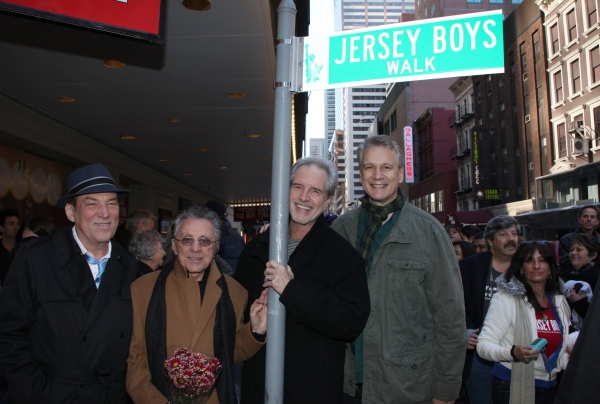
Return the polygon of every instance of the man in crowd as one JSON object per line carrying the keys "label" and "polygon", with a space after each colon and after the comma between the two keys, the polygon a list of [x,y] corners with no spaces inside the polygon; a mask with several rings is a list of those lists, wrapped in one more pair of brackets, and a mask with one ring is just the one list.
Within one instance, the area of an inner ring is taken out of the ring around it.
{"label": "man in crowd", "polygon": [[0,231],[2,234],[2,238],[0,244],[0,285],[4,284],[11,262],[11,252],[16,242],[16,237],[20,227],[19,218],[19,212],[15,209],[2,209],[0,212]]}
{"label": "man in crowd", "polygon": [[452,242],[458,241],[459,242],[463,240],[461,236],[461,230],[459,226],[455,224],[447,224],[445,228],[449,238],[450,238],[451,243]]}
{"label": "man in crowd", "polygon": [[483,252],[487,252],[488,250],[487,244],[485,240],[484,232],[479,232],[475,234],[473,242],[474,245],[477,253]]}
{"label": "man in crowd", "polygon": [[217,213],[221,221],[221,240],[218,253],[229,265],[232,269],[233,273],[235,273],[239,257],[245,245],[242,236],[237,231],[232,228],[231,224],[227,218],[226,207],[224,204],[214,200],[206,202],[205,206]]}
{"label": "man in crowd", "polygon": [[98,163],[80,168],[67,178],[68,193],[56,202],[73,224],[57,232],[51,237],[41,237],[21,247],[13,262],[5,285],[0,292],[0,367],[9,383],[10,402],[16,403],[127,403],[129,399],[124,388],[132,326],[132,311],[130,287],[137,270],[137,261],[117,243],[110,242],[118,226],[119,212],[118,198],[127,196],[130,192],[119,189],[106,168]]}
{"label": "man in crowd", "polygon": [[356,248],[367,263],[366,272],[372,308],[365,330],[347,349],[344,385],[344,403],[392,404],[399,403],[452,403],[459,395],[466,342],[463,295],[457,259],[448,235],[438,221],[429,214],[409,204],[399,187],[404,179],[404,157],[398,145],[388,136],[368,137],[358,151],[360,166],[360,180],[365,192],[361,207],[339,217],[331,227],[337,231]]}
{"label": "man in crowd", "polygon": [[[292,167],[290,184],[289,203],[290,216],[288,242],[288,265],[269,260],[269,248],[270,230],[256,236],[245,248],[240,257],[235,277],[249,292],[249,302],[258,297],[265,287],[272,287],[280,296],[280,301],[286,309],[284,384],[284,400],[285,404],[330,403],[341,403],[343,396],[341,388],[344,378],[344,360],[345,342],[354,340],[363,329],[369,314],[369,301],[364,260],[348,243],[327,225],[323,213],[331,200],[337,186],[337,171],[328,160],[318,157],[309,157],[300,160]],[[265,396],[265,348],[243,364],[240,402],[246,404],[263,403]]]}
{"label": "man in crowd", "polygon": [[149,231],[155,229],[156,223],[156,216],[150,212],[145,210],[135,210],[129,214],[126,223],[121,227],[117,231],[115,238],[118,243],[126,249],[128,249],[129,243],[135,234],[139,232]]}
{"label": "man in crowd", "polygon": [[581,234],[586,234],[595,237],[600,243],[600,235],[596,229],[599,223],[599,218],[600,208],[595,205],[586,205],[581,207],[578,213],[578,221],[580,226],[573,232],[565,235],[560,239],[559,248],[559,258],[561,270],[561,273],[569,273],[573,268],[569,257],[569,253],[571,249],[571,241],[577,236]]}
{"label": "man in crowd", "polygon": [[478,340],[478,334],[481,329],[492,297],[497,288],[495,280],[509,268],[511,260],[519,247],[520,226],[512,216],[501,215],[495,217],[488,222],[484,233],[489,251],[473,255],[460,261],[460,267],[463,285],[466,316],[466,325],[468,338],[467,353],[464,372],[465,386],[470,403],[487,404],[492,404],[492,377],[493,363],[480,358],[475,351]]}

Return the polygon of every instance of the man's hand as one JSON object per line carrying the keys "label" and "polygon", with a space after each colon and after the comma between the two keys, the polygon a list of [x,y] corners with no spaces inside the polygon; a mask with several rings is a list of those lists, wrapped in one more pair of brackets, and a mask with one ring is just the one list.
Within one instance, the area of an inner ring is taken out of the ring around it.
{"label": "man's hand", "polygon": [[287,268],[275,261],[269,261],[266,266],[266,270],[264,271],[265,279],[265,283],[261,286],[266,287],[272,287],[277,293],[281,295],[281,294],[291,279],[293,279],[293,274],[291,269],[288,265]]}
{"label": "man's hand", "polygon": [[471,350],[475,349],[477,345],[478,341],[478,335],[479,329],[475,329],[472,334],[471,333],[468,339],[468,349]]}
{"label": "man's hand", "polygon": [[267,329],[267,290],[263,290],[259,298],[255,300],[250,309],[250,315],[251,331],[252,331],[258,334],[265,334]]}
{"label": "man's hand", "polygon": [[456,402],[454,401],[441,401],[436,399],[432,399],[432,404],[453,404]]}

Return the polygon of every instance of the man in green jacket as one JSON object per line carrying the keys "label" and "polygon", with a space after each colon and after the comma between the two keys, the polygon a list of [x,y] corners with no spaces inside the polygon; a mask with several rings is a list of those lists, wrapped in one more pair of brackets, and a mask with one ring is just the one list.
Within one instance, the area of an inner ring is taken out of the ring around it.
{"label": "man in green jacket", "polygon": [[386,403],[451,403],[458,397],[466,348],[465,318],[462,286],[458,263],[453,248],[443,227],[434,217],[410,204],[399,188],[404,179],[404,156],[397,143],[388,136],[368,137],[358,151],[362,185],[366,193],[361,207],[340,216],[331,227],[353,244],[367,262],[366,272],[371,302],[371,311],[364,333],[347,347],[344,385],[345,403],[381,404]]}

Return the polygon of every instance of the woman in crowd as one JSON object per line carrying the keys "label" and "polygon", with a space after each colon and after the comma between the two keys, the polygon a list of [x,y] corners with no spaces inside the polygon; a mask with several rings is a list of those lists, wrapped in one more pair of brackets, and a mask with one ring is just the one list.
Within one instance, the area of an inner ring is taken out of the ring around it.
{"label": "woman in crowd", "polygon": [[173,221],[174,232],[171,241],[175,259],[160,270],[142,277],[131,285],[134,322],[128,365],[127,390],[134,402],[148,404],[164,404],[168,402],[169,381],[164,374],[164,363],[179,347],[186,347],[191,351],[218,358],[222,367],[215,389],[209,399],[208,404],[237,404],[232,368],[235,362],[246,360],[257,352],[264,343],[266,328],[266,290],[251,306],[249,324],[243,324],[244,308],[247,301],[247,291],[230,277],[221,273],[214,261],[220,239],[220,221],[216,213],[198,204],[183,211]]}
{"label": "woman in crowd", "polygon": [[162,242],[161,235],[155,230],[147,231],[135,233],[130,242],[128,247],[129,251],[138,261],[138,277],[145,274],[153,272],[162,266],[166,254],[162,247]]}
{"label": "woman in crowd", "polygon": [[[584,234],[580,234],[573,239],[569,256],[573,269],[569,272],[562,274],[562,278],[568,289],[568,299],[572,308],[582,320],[585,318],[591,299],[587,296],[591,295],[596,286],[600,273],[600,244],[594,237]],[[576,319],[578,327],[582,324]],[[578,283],[579,287],[575,287]]]}
{"label": "woman in crowd", "polygon": [[476,253],[476,251],[475,247],[472,243],[464,241],[455,241],[452,243],[456,254],[459,261]]}
{"label": "woman in crowd", "polygon": [[[553,403],[556,395],[556,377],[559,371],[565,368],[568,358],[566,351],[573,347],[575,336],[568,338],[570,309],[561,291],[558,266],[551,249],[545,244],[536,241],[522,244],[512,260],[511,265],[504,275],[497,278],[498,291],[493,296],[477,346],[477,353],[484,359],[496,362],[493,371],[492,394],[495,404],[506,404],[511,403],[528,404],[533,403],[540,404]],[[544,338],[549,342],[542,352],[531,347],[531,342],[538,338]]]}

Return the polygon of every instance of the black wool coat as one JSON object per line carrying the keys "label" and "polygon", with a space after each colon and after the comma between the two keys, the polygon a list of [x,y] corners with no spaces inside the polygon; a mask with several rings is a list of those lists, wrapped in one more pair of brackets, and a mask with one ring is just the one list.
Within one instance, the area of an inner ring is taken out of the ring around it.
{"label": "black wool coat", "polygon": [[68,227],[50,236],[42,237],[21,247],[13,262],[7,280],[0,293],[0,368],[9,383],[10,402],[15,403],[125,403],[129,401],[125,388],[127,361],[132,329],[132,310],[130,286],[136,275],[137,261],[116,242],[112,242],[112,253],[97,291],[89,267],[72,234],[72,228]]}
{"label": "black wool coat", "polygon": [[[312,228],[293,252],[288,263],[294,274],[294,279],[289,282],[280,297],[280,302],[286,307],[286,323],[284,379],[284,403],[289,404],[323,403],[331,404],[342,403],[345,348],[346,342],[353,341],[362,331],[366,324],[370,309],[370,303],[364,261],[355,249],[339,235],[328,227],[323,217],[319,216]],[[240,257],[235,277],[249,292],[248,303],[252,302],[261,294],[266,263],[269,259],[269,230],[253,239],[245,248]],[[263,347],[256,355],[244,363],[242,373],[241,404],[264,403],[265,362],[266,348]],[[246,322],[249,317],[246,309]]]}

